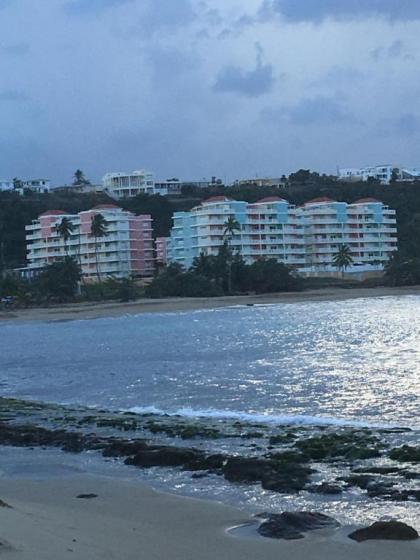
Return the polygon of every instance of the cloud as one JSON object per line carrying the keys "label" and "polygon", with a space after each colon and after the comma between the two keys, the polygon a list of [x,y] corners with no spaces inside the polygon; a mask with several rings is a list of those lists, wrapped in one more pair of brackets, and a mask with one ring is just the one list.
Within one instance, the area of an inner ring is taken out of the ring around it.
{"label": "cloud", "polygon": [[74,16],[95,15],[105,11],[108,9],[116,8],[133,2],[135,0],[68,0],[63,7],[68,14]]}
{"label": "cloud", "polygon": [[257,43],[257,57],[255,69],[247,71],[237,66],[231,65],[226,67],[220,71],[215,83],[213,87],[214,91],[221,92],[235,93],[249,97],[258,97],[267,93],[272,89],[275,81],[273,74],[273,69],[272,65],[264,65],[262,61],[262,52],[261,48]]}
{"label": "cloud", "polygon": [[143,9],[140,18],[140,25],[146,32],[154,31],[163,27],[176,27],[186,25],[194,21],[196,16],[190,0],[143,0]]}
{"label": "cloud", "polygon": [[403,41],[399,39],[397,39],[387,47],[379,47],[371,51],[371,57],[376,61],[383,59],[397,59],[402,58],[406,60],[412,60],[416,58],[407,50]]}
{"label": "cloud", "polygon": [[26,101],[30,98],[29,97],[26,93],[16,90],[4,90],[0,91],[0,102],[21,102]]}
{"label": "cloud", "polygon": [[357,119],[343,106],[336,99],[322,96],[304,99],[293,106],[281,108],[274,108],[270,107],[263,109],[260,115],[262,121],[267,123],[278,124],[279,121],[288,122],[295,125],[327,125],[347,123],[356,123]]}
{"label": "cloud", "polygon": [[420,134],[420,118],[416,115],[412,113],[405,113],[398,118],[394,123],[393,129],[398,133],[404,136],[412,136]]}
{"label": "cloud", "polygon": [[335,19],[353,19],[367,17],[380,17],[392,20],[416,20],[420,19],[420,4],[419,0],[267,0],[263,3],[262,12],[265,13],[271,11],[279,14],[291,21],[305,21],[320,22],[328,18]]}
{"label": "cloud", "polygon": [[8,55],[13,56],[21,56],[26,55],[29,51],[29,45],[26,43],[21,42],[23,43],[18,43],[7,45],[0,46],[0,54]]}

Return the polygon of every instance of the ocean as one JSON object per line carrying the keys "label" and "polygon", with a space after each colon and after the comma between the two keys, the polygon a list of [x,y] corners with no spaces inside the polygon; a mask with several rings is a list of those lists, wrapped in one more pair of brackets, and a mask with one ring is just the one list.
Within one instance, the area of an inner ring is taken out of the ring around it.
{"label": "ocean", "polygon": [[[382,428],[402,427],[411,429],[410,442],[419,442],[420,429],[420,296],[400,296],[327,302],[309,302],[169,313],[57,322],[6,322],[0,325],[0,396],[161,416],[265,425],[272,429],[282,425],[327,428],[355,427]],[[153,485],[175,492],[220,500],[254,510],[314,507],[342,518],[358,521],[393,515],[420,526],[419,503],[366,500],[360,491],[349,491],[345,497],[321,497],[302,493],[291,498],[253,486],[231,485],[214,476],[192,481],[189,474],[172,469],[150,469],[146,471],[106,462],[92,454],[74,457],[55,451],[37,451],[37,460],[29,459],[40,468],[43,456],[62,470],[86,469],[144,480]],[[23,471],[28,451],[7,449],[0,460],[0,475],[12,475],[17,456]],[[198,446],[218,446],[213,442],[199,441]],[[337,477],[342,466],[334,466]],[[224,449],[231,444],[223,442]]]}

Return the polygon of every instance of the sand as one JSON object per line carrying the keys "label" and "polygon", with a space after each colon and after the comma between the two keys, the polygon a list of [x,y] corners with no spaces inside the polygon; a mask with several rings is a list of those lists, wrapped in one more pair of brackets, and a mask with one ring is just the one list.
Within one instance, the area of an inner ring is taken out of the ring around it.
{"label": "sand", "polygon": [[[347,538],[350,528],[310,536],[298,541],[281,541],[259,537],[251,538],[233,536],[226,531],[230,527],[249,521],[250,517],[241,511],[213,502],[208,502],[161,493],[139,484],[113,479],[82,475],[75,477],[52,478],[48,480],[12,480],[0,479],[0,498],[11,505],[12,509],[0,507],[0,560],[60,560],[64,559],[85,560],[250,560],[396,560],[417,560],[420,556],[420,540],[410,542],[372,541],[359,544]],[[75,498],[81,493],[96,493],[99,497],[89,500]]]}
{"label": "sand", "polygon": [[342,301],[351,299],[364,298],[409,295],[420,295],[420,286],[413,287],[389,288],[384,287],[374,288],[335,288],[312,290],[297,292],[257,295],[208,298],[178,298],[156,299],[141,299],[126,303],[113,302],[105,303],[90,303],[72,304],[42,308],[21,309],[0,312],[0,323],[13,320],[24,321],[61,321],[79,319],[91,319],[116,316],[159,312],[157,313],[186,311],[202,309],[214,309],[232,306],[245,305],[261,305],[284,303],[327,301]]}

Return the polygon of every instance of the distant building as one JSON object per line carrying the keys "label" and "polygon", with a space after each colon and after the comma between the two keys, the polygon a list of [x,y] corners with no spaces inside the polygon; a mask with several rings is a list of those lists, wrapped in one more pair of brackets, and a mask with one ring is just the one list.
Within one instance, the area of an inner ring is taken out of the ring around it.
{"label": "distant building", "polygon": [[112,173],[107,173],[103,178],[103,190],[112,197],[117,199],[124,198],[133,197],[139,194],[155,194],[153,173],[145,170],[138,170],[131,173],[120,172]]}
{"label": "distant building", "polygon": [[174,179],[169,179],[165,181],[158,181],[154,183],[154,194],[159,194],[163,196],[172,195],[179,195],[182,193],[182,189],[183,183],[179,179],[173,178]]}
{"label": "distant building", "polygon": [[13,180],[1,179],[0,180],[0,191],[10,191],[14,189],[14,184]]}
{"label": "distant building", "polygon": [[166,237],[158,237],[155,239],[156,257],[156,261],[158,265],[165,265],[167,262],[167,246],[168,238]]}
{"label": "distant building", "polygon": [[[95,279],[97,275],[96,264],[98,258],[100,275],[106,277],[151,276],[154,269],[153,243],[152,234],[152,219],[150,215],[141,215],[137,216],[114,205],[100,205],[92,209],[75,214],[69,214],[60,210],[51,210],[43,213],[26,228],[27,255],[28,267],[29,272],[42,270],[45,266],[68,255],[76,259],[80,264],[83,276],[88,279]],[[103,215],[107,223],[107,235],[96,239],[90,234],[92,218],[99,213]],[[58,233],[57,228],[64,217],[70,220],[74,228],[67,243]]]}
{"label": "distant building", "polygon": [[383,270],[384,265],[397,247],[396,221],[395,212],[379,201],[372,199],[361,199],[351,205],[326,198],[315,199],[298,208],[277,197],[269,197],[252,204],[241,201],[234,201],[222,196],[211,198],[188,212],[176,212],[173,217],[173,225],[167,245],[168,262],[178,262],[187,268],[191,266],[194,258],[200,255],[217,255],[226,238],[225,225],[230,216],[239,223],[239,230],[232,235],[229,243],[234,252],[239,252],[248,264],[260,259],[273,258],[303,273],[337,275],[337,269],[333,264],[333,258],[342,245],[348,245],[354,261],[348,272],[366,272]]}
{"label": "distant building", "polygon": [[411,181],[420,180],[420,168],[413,167],[413,168],[387,164],[383,165],[357,168],[343,168],[338,170],[338,180],[348,182],[367,181],[371,178],[379,181],[383,184],[390,184],[394,174],[395,179],[398,181]]}
{"label": "distant building", "polygon": [[262,178],[256,177],[254,178],[247,178],[235,180],[233,184],[235,186],[243,186],[250,185],[258,187],[279,187],[284,186],[287,182],[287,177],[277,178],[268,177]]}
{"label": "distant building", "polygon": [[0,180],[0,191],[13,191],[22,194],[27,190],[39,193],[46,193],[50,191],[51,187],[50,180],[46,179],[32,179],[24,180],[13,179],[9,180]]}

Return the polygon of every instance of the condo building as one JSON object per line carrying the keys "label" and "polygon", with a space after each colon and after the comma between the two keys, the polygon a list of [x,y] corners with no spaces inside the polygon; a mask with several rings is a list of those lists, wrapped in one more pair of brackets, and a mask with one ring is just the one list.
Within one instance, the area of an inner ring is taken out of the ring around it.
{"label": "condo building", "polygon": [[155,194],[154,181],[153,173],[152,173],[143,169],[129,173],[121,172],[107,173],[103,178],[103,190],[112,197],[116,199],[133,197],[139,194]]}
{"label": "condo building", "polygon": [[420,168],[416,167],[407,167],[396,165],[385,164],[385,165],[372,166],[357,168],[344,168],[338,170],[338,180],[348,182],[367,181],[370,179],[374,179],[378,181],[382,184],[389,184],[394,177],[397,181],[404,182],[412,182],[420,179]]}
{"label": "condo building", "polygon": [[[74,258],[80,265],[83,277],[87,279],[96,279],[98,272],[103,277],[149,276],[153,274],[154,264],[152,229],[152,219],[150,215],[135,215],[114,205],[105,204],[77,214],[69,214],[60,210],[52,210],[45,212],[25,228],[26,232],[28,271],[36,273],[51,263],[68,255]],[[106,221],[106,235],[95,238],[91,232],[92,219],[100,213]],[[63,218],[67,218],[74,227],[67,241],[56,231]]]}
{"label": "condo building", "polygon": [[[178,262],[187,268],[191,266],[194,258],[200,255],[216,255],[227,238],[232,250],[241,254],[245,261],[249,264],[263,258],[273,258],[303,273],[313,274],[322,273],[336,273],[337,269],[333,264],[333,258],[342,245],[349,245],[354,262],[348,271],[366,272],[382,270],[391,253],[397,249],[396,223],[395,212],[375,199],[362,199],[352,204],[337,202],[327,198],[314,199],[299,207],[295,207],[285,200],[275,197],[264,198],[252,204],[241,201],[234,201],[222,196],[211,198],[189,211],[175,213],[170,237],[167,242],[167,262]],[[230,217],[238,222],[238,229],[229,235],[225,225]]]}

